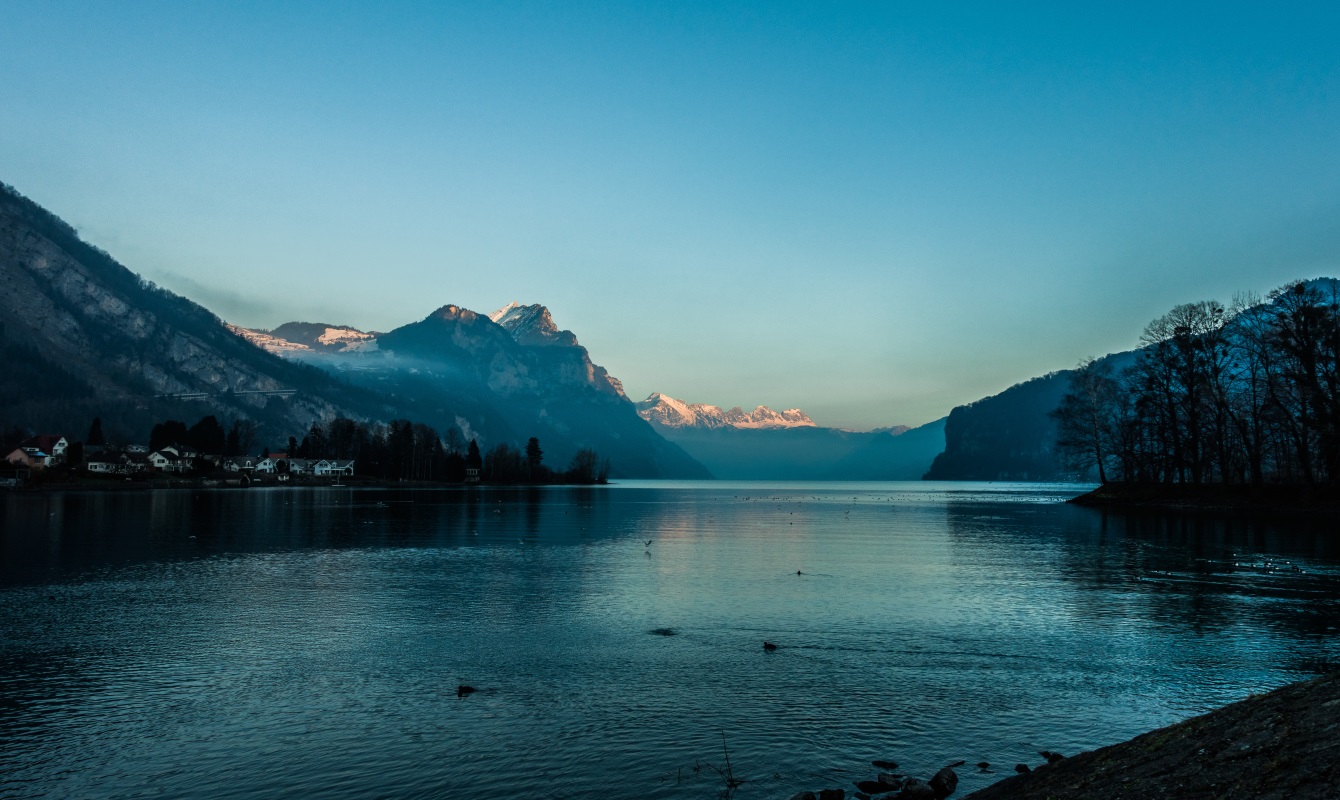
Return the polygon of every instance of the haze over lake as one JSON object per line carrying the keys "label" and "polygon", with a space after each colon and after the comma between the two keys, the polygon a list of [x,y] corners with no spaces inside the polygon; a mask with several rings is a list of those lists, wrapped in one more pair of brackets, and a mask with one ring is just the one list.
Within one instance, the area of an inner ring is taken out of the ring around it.
{"label": "haze over lake", "polygon": [[[985,785],[1046,749],[1068,753],[1098,747],[1323,670],[1340,660],[1340,547],[1300,523],[1109,515],[1060,503],[1088,487],[1050,484],[629,482],[596,488],[398,490],[368,489],[66,493],[0,498],[0,797],[380,797],[491,796],[700,798],[714,796],[721,782],[702,762],[720,763],[723,730],[735,772],[748,778],[737,798],[770,798],[870,777],[870,759],[896,759],[910,775],[927,775],[952,760],[990,761],[994,775],[963,769],[960,794]],[[458,698],[461,683],[480,691]]]}

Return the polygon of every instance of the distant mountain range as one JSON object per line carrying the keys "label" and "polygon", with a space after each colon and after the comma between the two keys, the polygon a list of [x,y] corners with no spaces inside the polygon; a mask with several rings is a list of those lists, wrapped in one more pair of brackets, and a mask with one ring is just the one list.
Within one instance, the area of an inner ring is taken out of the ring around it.
{"label": "distant mountain range", "polygon": [[677,429],[688,428],[715,429],[724,428],[747,429],[773,429],[807,427],[817,427],[816,423],[799,409],[791,409],[779,412],[762,405],[747,413],[737,406],[724,411],[716,406],[686,402],[655,392],[646,399],[636,404],[639,415],[660,427]]}
{"label": "distant mountain range", "polygon": [[751,411],[683,401],[657,392],[637,404],[638,413],[666,438],[677,444],[720,478],[764,480],[919,480],[943,447],[943,419],[915,429],[899,426],[866,433],[819,426],[799,408],[777,412],[761,404]]}
{"label": "distant mountain range", "polygon": [[269,331],[234,328],[236,332],[275,355],[329,369],[350,383],[396,397],[409,416],[443,420],[460,428],[467,437],[483,436],[488,441],[523,442],[534,434],[555,463],[566,463],[578,446],[592,447],[612,461],[613,476],[707,478],[711,473],[640,419],[618,380],[593,361],[572,332],[559,329],[545,306],[511,303],[487,316],[455,305],[445,305],[424,319],[384,333],[360,331],[349,326],[320,323],[287,323]]}

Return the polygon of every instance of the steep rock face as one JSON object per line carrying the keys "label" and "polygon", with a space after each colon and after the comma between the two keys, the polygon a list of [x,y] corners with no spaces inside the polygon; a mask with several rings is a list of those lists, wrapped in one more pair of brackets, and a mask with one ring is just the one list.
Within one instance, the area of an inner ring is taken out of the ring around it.
{"label": "steep rock face", "polygon": [[[90,414],[125,415],[128,421],[150,414],[150,406],[163,406],[172,395],[201,394],[209,399],[208,409],[236,416],[250,416],[301,429],[315,418],[348,409],[318,390],[335,389],[327,377],[275,358],[234,335],[217,317],[198,305],[145,282],[103,252],[82,241],[70,226],[7,187],[0,194],[0,305],[6,341],[25,348],[48,365],[78,377],[90,387],[84,402]],[[16,422],[34,422],[45,418],[40,408],[21,407],[23,399],[40,399],[40,386],[1,412]],[[261,393],[295,389],[291,401],[282,402]]]}
{"label": "steep rock face", "polygon": [[[556,342],[528,346],[517,340],[510,332],[487,317],[455,305],[445,305],[421,322],[409,324],[381,336],[377,340],[379,348],[392,357],[462,365],[491,390],[505,397],[591,391],[596,396],[623,399],[621,386],[602,368],[592,362],[587,351],[571,336],[571,344]],[[542,316],[550,320],[547,309]]]}
{"label": "steep rock face", "polygon": [[489,318],[504,329],[520,344],[542,346],[547,345],[574,346],[578,344],[577,338],[571,331],[558,329],[548,309],[540,304],[522,305],[514,301],[490,314]]}
{"label": "steep rock face", "polygon": [[[613,476],[708,478],[711,474],[678,447],[665,440],[643,420],[623,394],[621,385],[593,361],[573,336],[537,344],[525,344],[511,332],[488,317],[455,305],[446,305],[422,321],[403,326],[378,337],[378,344],[385,359],[381,366],[399,376],[413,370],[423,392],[445,392],[487,399],[506,426],[491,439],[521,441],[532,435],[540,438],[555,464],[564,464],[579,447],[591,447],[610,459]],[[553,323],[546,311],[532,318]]]}
{"label": "steep rock face", "polygon": [[668,428],[695,428],[712,429],[725,428],[748,429],[768,429],[810,427],[818,427],[815,422],[799,409],[790,409],[778,412],[761,404],[751,411],[745,411],[738,407],[723,410],[717,406],[685,402],[655,391],[644,400],[636,404],[640,416],[656,425]]}

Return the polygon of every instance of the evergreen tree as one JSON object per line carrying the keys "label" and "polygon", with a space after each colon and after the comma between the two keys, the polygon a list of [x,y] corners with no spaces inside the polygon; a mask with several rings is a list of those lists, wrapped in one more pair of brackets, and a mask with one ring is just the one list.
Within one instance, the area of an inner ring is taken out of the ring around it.
{"label": "evergreen tree", "polygon": [[184,444],[190,439],[186,424],[176,420],[167,420],[155,425],[151,431],[149,445],[150,451],[156,451],[166,446],[174,444]]}
{"label": "evergreen tree", "polygon": [[95,417],[92,422],[85,443],[89,446],[101,446],[105,445],[105,437],[102,430],[101,417]]}
{"label": "evergreen tree", "polygon": [[543,457],[543,452],[541,448],[537,437],[530,437],[525,448],[525,453],[528,471],[528,475],[532,480],[537,476]]}
{"label": "evergreen tree", "polygon": [[221,425],[212,414],[204,417],[188,430],[188,443],[204,454],[221,454],[226,448],[226,435]]}

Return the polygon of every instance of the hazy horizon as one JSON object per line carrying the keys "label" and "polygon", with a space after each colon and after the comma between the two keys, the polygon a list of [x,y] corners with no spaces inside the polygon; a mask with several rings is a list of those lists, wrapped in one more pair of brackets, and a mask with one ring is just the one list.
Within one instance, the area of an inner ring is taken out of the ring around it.
{"label": "hazy horizon", "polygon": [[442,8],[416,5],[186,8],[164,3],[125,7],[52,2],[8,4],[0,31],[1,179],[67,221],[129,268],[243,326],[271,328],[294,319],[390,331],[451,302],[485,314],[511,301],[544,304],[638,400],[655,391],[696,403],[802,409],[822,425],[860,429],[926,422],[1025,379],[1135,345],[1144,324],[1179,302],[1220,299],[1340,271],[1340,163],[1332,146],[1340,115],[1340,14],[1328,7],[1175,9],[1123,5],[1119,10],[971,7],[914,10],[852,5],[522,5]]}

